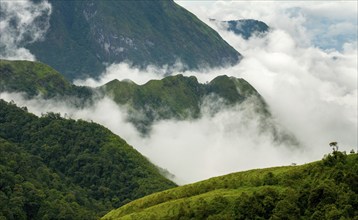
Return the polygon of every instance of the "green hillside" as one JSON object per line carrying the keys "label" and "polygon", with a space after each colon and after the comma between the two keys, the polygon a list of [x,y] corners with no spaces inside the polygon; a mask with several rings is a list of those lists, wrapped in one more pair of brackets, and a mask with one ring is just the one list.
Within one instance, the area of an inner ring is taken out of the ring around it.
{"label": "green hillside", "polygon": [[137,200],[110,212],[101,219],[105,220],[126,219],[176,219],[180,220],[189,219],[298,219],[357,219],[358,213],[358,161],[358,154],[347,154],[336,151],[326,157],[321,161],[299,166],[290,166],[253,170],[231,174],[219,177],[153,194]]}
{"label": "green hillside", "polygon": [[105,68],[105,64],[117,63],[127,61],[141,67],[151,64],[158,65],[171,65],[180,60],[189,68],[197,68],[203,65],[214,66],[220,66],[237,63],[242,56],[220,37],[218,33],[202,22],[194,15],[178,5],[173,0],[139,1],[124,0],[118,1],[114,0],[98,1],[93,0],[81,1],[50,0],[52,11],[50,22],[50,27],[43,41],[36,42],[26,46],[37,58],[37,59],[50,65],[64,74],[66,78],[71,79],[87,76],[97,77]]}
{"label": "green hillside", "polygon": [[280,142],[284,142],[290,145],[298,145],[297,141],[289,132],[272,122],[272,118],[268,107],[261,95],[245,80],[223,75],[217,77],[210,82],[205,84],[199,83],[194,76],[186,77],[182,75],[168,76],[160,80],[152,80],[143,85],[138,85],[130,81],[122,81],[114,80],[98,88],[79,87],[74,85],[69,82],[59,73],[47,65],[38,62],[22,61],[12,61],[0,60],[0,92],[24,92],[29,99],[39,95],[46,99],[55,98],[78,107],[82,107],[106,96],[111,97],[115,102],[128,110],[128,116],[127,120],[134,124],[137,129],[144,135],[150,134],[152,124],[156,121],[166,119],[188,120],[199,119],[202,115],[201,110],[206,101],[210,100],[209,103],[215,103],[215,106],[210,106],[210,113],[214,114],[222,110],[249,100],[253,106],[252,110],[259,119],[261,132],[265,132],[272,136],[273,140]]}
{"label": "green hillside", "polygon": [[138,85],[131,81],[122,81],[114,80],[99,88],[117,103],[128,108],[130,113],[129,118],[137,127],[137,128],[145,133],[149,130],[152,123],[157,120],[168,119],[173,118],[182,120],[199,118],[201,115],[201,109],[202,105],[206,99],[210,99],[214,102],[221,102],[221,108],[241,103],[249,98],[255,99],[257,103],[256,109],[258,113],[261,113],[268,117],[270,117],[266,104],[260,95],[248,82],[243,79],[238,79],[234,77],[222,76],[218,76],[209,83],[205,84],[200,84],[194,76],[186,77],[181,75],[169,76],[159,80],[152,80],[143,85]]}
{"label": "green hillside", "polygon": [[58,72],[49,66],[40,62],[24,61],[9,61],[0,59],[0,91],[15,92],[20,92],[24,93],[29,97],[40,95],[45,98],[52,98],[62,96],[69,96],[88,99],[93,95],[93,91],[90,88],[75,86],[70,83]]}
{"label": "green hillside", "polygon": [[46,114],[40,118],[27,112],[25,107],[20,108],[13,104],[0,100],[0,219],[96,219],[110,210],[136,199],[152,193],[174,187],[176,185],[162,176],[156,167],[123,140],[102,126],[98,124],[61,118],[59,114],[51,113]]}

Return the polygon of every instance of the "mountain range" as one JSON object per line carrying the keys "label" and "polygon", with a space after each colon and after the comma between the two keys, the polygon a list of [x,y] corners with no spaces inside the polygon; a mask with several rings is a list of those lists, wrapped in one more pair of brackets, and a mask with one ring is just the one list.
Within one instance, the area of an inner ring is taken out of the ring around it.
{"label": "mountain range", "polygon": [[149,135],[154,122],[170,119],[181,120],[194,120],[199,118],[203,115],[202,108],[208,103],[217,103],[217,106],[210,106],[210,114],[215,114],[223,109],[239,105],[249,104],[253,105],[253,115],[258,119],[260,132],[268,134],[276,143],[284,143],[295,146],[299,146],[299,142],[296,139],[290,132],[274,122],[269,109],[263,98],[246,80],[222,75],[205,84],[201,84],[194,76],[188,77],[181,75],[168,76],[160,80],[151,80],[143,85],[138,85],[131,81],[127,80],[122,81],[116,80],[111,81],[102,86],[94,88],[73,85],[68,81],[57,71],[45,64],[39,62],[23,61],[12,61],[0,60],[0,92],[13,92],[24,93],[27,98],[31,98],[39,96],[45,99],[52,99],[61,100],[76,107],[84,107],[84,105],[89,105],[104,97],[109,97],[122,108],[127,110],[127,120],[132,123],[143,135]]}
{"label": "mountain range", "polygon": [[[102,125],[54,112],[43,112],[40,117],[30,113],[27,106],[18,106],[13,102],[0,99],[0,219],[165,219],[356,219],[358,203],[358,155],[353,151],[348,155],[335,148],[320,161],[307,164],[251,170],[212,178],[188,185],[180,186],[170,180],[170,173],[154,164],[120,137]],[[112,63],[126,62],[135,67],[146,68],[149,64],[161,67],[180,66],[181,70],[198,69],[205,67],[220,67],[237,64],[244,57],[220,37],[218,33],[172,0],[134,1],[130,0],[82,1],[48,0],[51,5],[50,26],[42,40],[23,45],[40,61],[12,61],[0,59],[0,92],[19,93],[27,100],[59,101],[79,110],[94,106],[100,99],[109,98],[126,112],[126,120],[132,123],[140,133],[143,140],[150,135],[152,126],[163,120],[195,121],[208,114],[212,116],[228,109],[234,109],[238,115],[243,108],[234,107],[250,106],[243,123],[251,120],[255,122],[256,135],[264,134],[270,138],[269,143],[300,148],[300,144],[288,129],[279,125],[270,112],[270,108],[258,91],[244,79],[226,76],[218,76],[209,82],[201,83],[193,76],[176,75],[169,71],[161,80],[151,80],[141,86],[129,80],[114,80],[95,88],[73,85],[72,80],[87,77],[97,78]],[[250,19],[225,21],[212,21],[247,40],[254,36],[264,36],[271,28],[263,22]],[[43,0],[30,0],[34,5]],[[15,18],[11,21],[15,27],[17,23]],[[180,161],[185,162],[186,158],[181,156]]]}

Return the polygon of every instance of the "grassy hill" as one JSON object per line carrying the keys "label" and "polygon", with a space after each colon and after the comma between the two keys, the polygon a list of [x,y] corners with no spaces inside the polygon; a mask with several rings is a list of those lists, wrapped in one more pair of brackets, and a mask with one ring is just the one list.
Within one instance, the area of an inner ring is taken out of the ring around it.
{"label": "grassy hill", "polygon": [[132,202],[110,212],[101,219],[105,220],[126,219],[245,219],[357,219],[358,213],[357,209],[358,205],[358,154],[347,155],[341,152],[334,152],[326,156],[323,160],[299,166],[278,167],[246,171],[213,178],[196,183],[179,187],[150,195]]}
{"label": "grassy hill", "polygon": [[73,120],[61,118],[59,114],[47,113],[40,118],[27,112],[25,107],[20,108],[13,104],[0,100],[0,219],[96,219],[110,210],[151,193],[174,187],[174,183],[162,176],[156,166],[151,163],[132,147],[128,145],[125,141],[100,125],[80,120]]}
{"label": "grassy hill", "polygon": [[242,56],[220,37],[218,33],[202,22],[194,15],[178,5],[173,0],[139,1],[122,0],[118,1],[114,0],[98,1],[93,0],[83,1],[68,1],[50,0],[52,11],[50,22],[50,27],[44,40],[26,46],[39,60],[48,64],[63,73],[66,78],[71,79],[87,76],[97,77],[105,68],[104,63],[108,64],[128,61],[140,67],[150,64],[159,65],[171,65],[180,60],[189,68],[197,68],[202,65],[217,66],[237,63]]}

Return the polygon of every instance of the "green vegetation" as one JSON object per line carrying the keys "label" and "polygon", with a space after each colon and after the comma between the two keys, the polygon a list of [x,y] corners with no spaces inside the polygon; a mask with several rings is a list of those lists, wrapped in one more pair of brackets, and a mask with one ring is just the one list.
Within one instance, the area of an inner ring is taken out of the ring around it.
{"label": "green vegetation", "polygon": [[151,193],[164,190],[175,186],[175,184],[163,177],[156,167],[119,137],[100,125],[79,120],[78,121],[61,118],[59,114],[49,113],[40,118],[27,112],[25,108],[18,108],[13,104],[0,100],[0,219],[96,219],[110,210]]}
{"label": "green vegetation", "polygon": [[222,76],[218,76],[209,83],[205,84],[200,84],[194,76],[186,77],[182,75],[168,76],[161,80],[152,80],[144,85],[137,85],[130,81],[122,81],[114,80],[98,88],[79,87],[71,84],[59,73],[47,65],[38,62],[22,61],[12,61],[0,60],[0,92],[4,91],[13,92],[22,92],[29,98],[39,95],[44,99],[56,98],[56,100],[64,101],[77,107],[83,107],[106,95],[111,97],[118,105],[121,105],[128,109],[128,121],[132,122],[143,135],[149,134],[152,125],[156,120],[169,119],[185,120],[200,118],[202,114],[201,110],[206,101],[210,99],[210,104],[214,103],[210,108],[210,113],[214,114],[225,108],[239,104],[248,99],[253,103],[252,111],[257,113],[260,117],[260,128],[262,132],[269,132],[275,141],[280,142],[285,142],[291,145],[299,145],[293,136],[279,128],[271,122],[271,115],[265,102],[258,92],[247,82],[243,79],[238,79],[234,77]]}
{"label": "green vegetation", "polygon": [[106,220],[123,219],[357,219],[358,213],[357,209],[358,205],[358,154],[347,155],[343,152],[336,151],[328,155],[321,161],[299,166],[292,166],[253,170],[231,174],[176,188],[150,195],[132,202],[108,213],[102,219]]}
{"label": "green vegetation", "polygon": [[197,81],[196,76],[186,77],[179,75],[165,77],[161,80],[152,80],[143,85],[138,85],[130,81],[122,81],[114,80],[106,84],[99,89],[111,97],[117,104],[127,106],[130,112],[129,119],[135,124],[139,130],[145,133],[149,130],[151,125],[155,120],[175,118],[180,120],[187,119],[193,119],[201,117],[201,107],[205,99],[211,97],[216,104],[221,98],[220,106],[216,107],[219,110],[224,107],[241,103],[248,98],[255,98],[257,102],[257,106],[256,110],[270,117],[266,104],[257,91],[247,82],[243,79],[238,79],[233,77],[223,76],[219,76],[214,79],[208,84],[202,84]]}
{"label": "green vegetation", "polygon": [[39,62],[23,61],[9,61],[0,59],[0,91],[17,92],[25,93],[29,97],[40,95],[45,98],[52,98],[62,96],[69,96],[84,99],[89,99],[93,95],[93,91],[91,89],[83,87],[75,86],[70,83],[59,73],[48,65]]}
{"label": "green vegetation", "polygon": [[180,60],[189,68],[197,68],[204,65],[212,66],[220,66],[237,63],[242,56],[222,39],[220,35],[192,14],[171,0],[143,1],[117,0],[95,1],[67,1],[49,0],[53,7],[50,22],[50,27],[44,40],[26,46],[39,60],[52,66],[64,74],[69,80],[86,76],[98,77],[105,68],[104,62],[108,64],[129,61],[134,65],[142,67],[151,64],[162,66],[171,65]]}

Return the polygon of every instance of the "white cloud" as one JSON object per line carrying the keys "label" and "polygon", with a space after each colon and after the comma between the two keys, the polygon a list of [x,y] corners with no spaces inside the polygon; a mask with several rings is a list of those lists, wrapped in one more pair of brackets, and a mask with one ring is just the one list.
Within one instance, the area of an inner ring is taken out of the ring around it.
{"label": "white cloud", "polygon": [[146,70],[144,71],[127,63],[121,63],[117,64],[113,64],[107,67],[106,71],[97,79],[90,78],[84,79],[80,79],[74,80],[74,84],[84,86],[97,87],[105,84],[115,79],[121,80],[125,80],[129,79],[133,81],[138,84],[143,84],[152,79],[158,79],[162,78],[165,73],[165,70],[152,66],[148,66]]}
{"label": "white cloud", "polygon": [[0,1],[0,28],[1,32],[0,37],[0,59],[19,60],[35,60],[35,56],[28,50],[24,48],[25,44],[36,42],[34,41],[42,40],[49,27],[49,22],[51,11],[51,5],[46,1],[42,1],[38,3],[34,3],[29,0],[22,1]]}
{"label": "white cloud", "polygon": [[[189,76],[194,75],[202,82],[209,81],[219,75],[225,74],[245,79],[253,85],[267,101],[277,122],[290,130],[302,143],[304,148],[296,150],[289,146],[275,144],[269,134],[259,133],[257,116],[249,116],[251,112],[249,105],[223,110],[212,117],[206,113],[202,118],[192,121],[178,121],[174,120],[160,121],[153,125],[152,134],[144,139],[126,120],[126,110],[120,108],[108,99],[101,100],[93,106],[80,110],[68,107],[63,103],[47,101],[34,101],[33,103],[9,96],[4,97],[8,100],[14,99],[18,104],[34,106],[29,111],[39,112],[54,111],[68,114],[75,118],[82,118],[95,121],[107,127],[126,140],[155,163],[175,174],[179,183],[187,183],[226,173],[253,168],[281,165],[288,165],[293,162],[300,163],[321,159],[324,154],[330,152],[329,142],[338,141],[340,149],[348,151],[357,146],[357,51],[347,43],[343,52],[334,51],[328,52],[315,48],[300,48],[291,36],[283,30],[275,30],[263,38],[253,38],[248,41],[227,32],[221,34],[236,47],[240,46],[245,53],[245,57],[240,64],[233,67],[200,71],[175,72]],[[115,65],[121,79],[128,78],[141,84],[152,78],[162,78],[165,71],[155,67],[153,72],[132,69],[126,64]],[[119,77],[108,70],[110,77],[104,75],[95,85],[106,82],[112,77]],[[150,77],[143,79],[147,73]],[[286,42],[283,46],[279,42]]]}
{"label": "white cloud", "polygon": [[50,100],[44,100],[40,97],[29,100],[23,98],[22,94],[10,93],[0,93],[0,98],[9,101],[14,100],[18,106],[27,106],[29,111],[39,116],[43,113],[50,112],[59,112],[64,116],[76,119],[83,119],[96,122],[104,125],[123,138],[157,165],[167,169],[176,176],[175,181],[181,184],[197,181],[211,177],[241,170],[278,165],[289,165],[293,162],[300,163],[310,161],[311,157],[303,157],[304,148],[293,150],[292,146],[287,146],[274,142],[270,134],[260,132],[260,116],[253,113],[254,103],[249,100],[244,104],[223,110],[212,116],[211,111],[214,105],[220,106],[220,103],[214,103],[208,99],[202,108],[204,115],[201,119],[190,121],[183,121],[169,120],[157,122],[153,127],[151,135],[143,138],[132,125],[126,121],[127,113],[125,109],[117,106],[113,101],[107,98],[100,100],[93,105],[82,109],[78,109],[70,105],[68,101]]}
{"label": "white cloud", "polygon": [[[152,135],[143,139],[132,126],[126,122],[126,111],[118,107],[109,99],[102,100],[91,107],[80,110],[72,108],[63,103],[39,100],[27,101],[13,95],[1,94],[0,96],[8,100],[13,99],[21,105],[31,105],[30,111],[39,112],[53,111],[67,113],[76,118],[83,118],[101,123],[124,138],[154,162],[174,173],[181,183],[203,179],[208,177],[246,169],[276,165],[285,165],[295,162],[301,163],[322,158],[323,154],[330,152],[328,142],[337,141],[341,149],[347,151],[357,147],[357,68],[357,42],[339,39],[341,48],[321,49],[314,44],[317,36],[326,32],[332,33],[322,40],[335,41],[340,32],[356,33],[354,29],[349,32],[349,25],[357,26],[351,19],[356,17],[356,2],[328,2],[278,2],[264,3],[236,1],[221,1],[219,2],[207,2],[199,7],[190,9],[202,19],[213,18],[224,20],[242,18],[252,18],[265,21],[275,29],[263,38],[251,38],[247,41],[232,33],[217,29],[222,37],[246,57],[238,65],[227,68],[180,72],[180,67],[168,68],[149,67],[145,70],[134,69],[128,64],[115,64],[109,67],[99,80],[76,81],[76,84],[98,86],[116,78],[121,79],[130,79],[139,84],[143,84],[150,79],[159,79],[169,72],[181,73],[187,76],[194,75],[202,82],[207,82],[219,75],[228,75],[243,78],[253,85],[266,100],[277,122],[290,130],[307,147],[294,151],[288,147],[274,144],[269,135],[259,134],[257,127],[257,118],[253,117],[247,121],[250,111],[249,105],[224,110],[212,117],[206,114],[201,118],[194,121],[160,121],[154,125]],[[180,4],[188,6],[193,5],[190,0]],[[197,7],[202,2],[196,2]],[[346,10],[345,14],[339,10]]]}
{"label": "white cloud", "polygon": [[[357,1],[265,1],[212,1],[211,3],[201,4],[197,1],[176,0],[177,3],[186,8],[208,24],[213,27],[208,19],[212,18],[220,20],[234,20],[246,18],[261,20],[268,24],[271,27],[288,32],[297,43],[301,46],[317,46],[326,49],[334,48],[341,50],[343,45],[347,41],[357,42],[357,35],[358,5]],[[337,33],[331,30],[338,27],[340,28],[340,38],[337,38]],[[354,29],[347,29],[348,26]]]}
{"label": "white cloud", "polygon": [[[125,138],[156,163],[170,170],[185,182],[190,182],[211,176],[244,169],[315,160],[319,159],[330,150],[328,143],[332,141],[338,141],[342,150],[349,151],[357,146],[357,49],[354,43],[344,43],[341,51],[334,50],[323,50],[311,45],[310,41],[299,39],[295,33],[299,32],[301,37],[310,36],[310,32],[301,25],[306,20],[300,17],[287,20],[281,27],[291,27],[287,29],[278,27],[262,38],[254,37],[247,41],[232,33],[219,29],[220,35],[246,57],[240,63],[234,67],[181,72],[174,69],[174,73],[181,73],[187,76],[195,75],[203,84],[222,74],[245,79],[253,85],[267,101],[275,118],[293,133],[307,147],[300,151],[289,153],[291,148],[275,146],[268,136],[259,136],[254,124],[255,120],[251,121],[245,129],[239,129],[243,119],[243,113],[237,112],[233,109],[221,112],[213,118],[207,116],[195,121],[161,121],[154,125],[152,135],[145,139],[139,139],[133,136]],[[125,68],[119,79],[129,78],[141,85],[151,78],[162,78],[164,70],[146,71]],[[229,131],[236,131],[235,135]]]}

